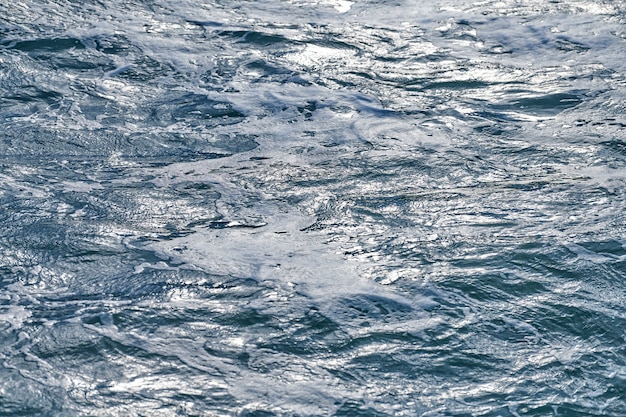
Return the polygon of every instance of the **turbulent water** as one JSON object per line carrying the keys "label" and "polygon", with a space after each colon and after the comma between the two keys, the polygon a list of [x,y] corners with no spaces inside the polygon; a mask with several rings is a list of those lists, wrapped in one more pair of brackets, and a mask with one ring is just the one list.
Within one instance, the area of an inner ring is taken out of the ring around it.
{"label": "turbulent water", "polygon": [[621,0],[436,0],[256,0],[147,0],[141,1],[5,0],[0,7],[0,416],[626,416],[626,3]]}

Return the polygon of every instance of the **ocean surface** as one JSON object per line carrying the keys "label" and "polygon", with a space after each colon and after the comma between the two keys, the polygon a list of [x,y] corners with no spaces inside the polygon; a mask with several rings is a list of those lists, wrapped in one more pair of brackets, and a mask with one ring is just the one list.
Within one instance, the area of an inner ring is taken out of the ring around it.
{"label": "ocean surface", "polygon": [[626,416],[626,2],[622,0],[352,0],[143,0],[8,0],[0,2],[0,416],[492,416]]}

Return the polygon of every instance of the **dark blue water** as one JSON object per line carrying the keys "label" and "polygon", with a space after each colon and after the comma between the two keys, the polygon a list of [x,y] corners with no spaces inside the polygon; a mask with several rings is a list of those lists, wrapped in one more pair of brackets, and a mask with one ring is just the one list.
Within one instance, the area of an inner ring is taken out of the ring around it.
{"label": "dark blue water", "polygon": [[626,3],[622,1],[426,1],[402,0],[119,1],[27,0],[0,3],[0,416],[626,416]]}

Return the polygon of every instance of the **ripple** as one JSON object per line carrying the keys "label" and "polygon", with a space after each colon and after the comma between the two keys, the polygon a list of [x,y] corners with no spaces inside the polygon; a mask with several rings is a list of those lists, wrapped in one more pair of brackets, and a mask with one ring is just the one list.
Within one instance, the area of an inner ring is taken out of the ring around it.
{"label": "ripple", "polygon": [[624,406],[624,191],[623,8],[616,3],[582,0],[567,2],[514,1],[446,2],[316,1],[112,2],[44,1],[0,4],[0,117],[4,120],[0,156],[0,414],[15,415],[460,415],[620,415]]}

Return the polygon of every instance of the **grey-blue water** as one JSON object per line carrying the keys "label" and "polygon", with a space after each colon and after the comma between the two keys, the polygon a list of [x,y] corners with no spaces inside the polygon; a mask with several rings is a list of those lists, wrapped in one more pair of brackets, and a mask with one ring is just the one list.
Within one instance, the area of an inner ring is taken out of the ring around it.
{"label": "grey-blue water", "polygon": [[626,3],[621,0],[388,0],[158,0],[146,1],[4,0],[0,2],[0,416],[626,416]]}

